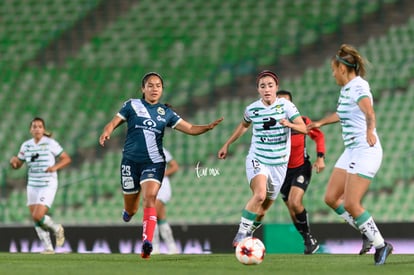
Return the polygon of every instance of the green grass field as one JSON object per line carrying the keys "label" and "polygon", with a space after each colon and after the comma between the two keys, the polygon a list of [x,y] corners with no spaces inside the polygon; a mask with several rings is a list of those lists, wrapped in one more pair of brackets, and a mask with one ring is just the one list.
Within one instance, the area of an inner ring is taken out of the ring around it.
{"label": "green grass field", "polygon": [[245,266],[239,263],[232,254],[190,255],[154,255],[148,260],[141,259],[139,255],[131,254],[66,254],[44,255],[29,253],[0,253],[0,274],[39,274],[43,275],[54,274],[86,274],[90,275],[97,274],[144,274],[148,275],[203,274],[315,274],[323,275],[328,274],[399,274],[414,274],[414,255],[390,255],[386,264],[381,266],[374,266],[372,254],[362,256],[356,255],[320,254],[310,255],[288,254],[267,254],[261,265],[251,266]]}

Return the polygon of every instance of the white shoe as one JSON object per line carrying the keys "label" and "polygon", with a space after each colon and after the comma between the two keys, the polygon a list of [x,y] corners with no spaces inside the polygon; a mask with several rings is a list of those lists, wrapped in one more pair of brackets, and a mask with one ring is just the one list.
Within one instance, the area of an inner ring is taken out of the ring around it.
{"label": "white shoe", "polygon": [[43,251],[39,253],[42,254],[46,254],[44,255],[49,254],[55,254],[55,251],[52,249],[46,249]]}
{"label": "white shoe", "polygon": [[56,246],[58,247],[62,247],[65,241],[64,230],[64,229],[61,224],[60,226],[59,224],[59,228],[55,234],[56,240]]}

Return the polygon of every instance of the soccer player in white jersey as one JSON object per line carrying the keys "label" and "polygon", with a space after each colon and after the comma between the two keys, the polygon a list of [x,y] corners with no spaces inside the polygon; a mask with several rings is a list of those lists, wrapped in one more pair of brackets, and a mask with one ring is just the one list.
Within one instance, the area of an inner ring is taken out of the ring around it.
{"label": "soccer player in white jersey", "polygon": [[27,202],[32,218],[35,223],[35,229],[39,238],[44,246],[43,254],[54,254],[54,249],[50,237],[49,231],[54,232],[56,239],[56,246],[63,246],[65,239],[64,234],[64,230],[61,224],[56,224],[47,213],[53,203],[58,186],[58,180],[57,171],[67,166],[71,161],[70,157],[62,148],[56,140],[52,139],[50,134],[46,132],[43,118],[36,117],[31,121],[30,128],[30,132],[33,138],[24,142],[21,146],[18,154],[10,159],[10,164],[13,169],[19,169],[26,162],[28,169],[27,198]]}
{"label": "soccer player in white jersey", "polygon": [[116,128],[127,121],[127,134],[124,146],[120,170],[124,202],[123,220],[128,223],[138,209],[141,192],[143,196],[143,225],[141,257],[149,259],[153,248],[152,243],[154,231],[157,221],[157,215],[155,206],[157,194],[164,176],[166,163],[163,147],[164,128],[169,127],[190,135],[199,135],[211,130],[221,122],[223,117],[205,125],[194,125],[184,120],[168,106],[159,102],[163,92],[163,79],[157,72],[150,72],[143,76],[141,83],[142,99],[131,99],[125,102],[120,110],[104,128],[98,142],[103,146]]}
{"label": "soccer player in white jersey", "polygon": [[277,75],[273,71],[266,70],[259,73],[256,80],[257,90],[261,98],[246,107],[243,119],[219,151],[218,158],[223,160],[227,157],[229,146],[247,131],[251,125],[253,129],[250,149],[246,158],[246,172],[249,185],[253,194],[243,209],[238,231],[233,241],[233,247],[236,247],[239,242],[246,237],[251,236],[255,230],[259,227],[266,212],[273,203],[278,194],[286,176],[287,166],[290,154],[290,145],[291,129],[303,133],[307,132],[306,126],[299,112],[294,104],[284,98],[277,98],[276,93],[279,88],[279,80]]}
{"label": "soccer player in white jersey", "polygon": [[336,163],[327,186],[325,197],[325,201],[336,213],[342,217],[353,227],[361,232],[364,241],[360,254],[366,254],[373,245],[376,250],[373,260],[377,266],[385,263],[386,259],[393,249],[392,245],[385,242],[370,213],[363,207],[361,202],[381,164],[383,152],[376,128],[376,119],[373,104],[373,99],[368,82],[363,79],[366,72],[364,59],[355,48],[347,44],[343,44],[332,59],[331,65],[333,77],[341,88],[336,112],[310,124],[308,129],[318,128],[324,125],[333,123],[340,122],[342,127],[342,135],[345,147],[344,151]]}
{"label": "soccer player in white jersey", "polygon": [[172,193],[171,189],[170,180],[171,176],[178,171],[179,167],[178,163],[167,149],[163,148],[167,165],[162,183],[158,193],[156,201],[157,221],[157,225],[154,232],[153,243],[153,254],[157,254],[160,253],[160,236],[165,243],[168,250],[168,254],[177,254],[178,250],[175,241],[171,227],[167,220],[166,208],[166,204],[170,201]]}

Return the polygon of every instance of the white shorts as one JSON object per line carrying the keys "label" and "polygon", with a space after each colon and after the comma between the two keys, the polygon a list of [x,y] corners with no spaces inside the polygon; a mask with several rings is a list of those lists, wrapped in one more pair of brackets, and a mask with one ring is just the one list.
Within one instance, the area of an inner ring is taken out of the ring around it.
{"label": "white shorts", "polygon": [[380,167],[382,161],[382,157],[383,153],[381,145],[378,142],[375,146],[371,147],[367,144],[367,146],[359,147],[350,149],[346,148],[345,150],[337,161],[334,167],[340,168],[346,170],[350,174],[357,174],[365,178],[373,179]]}
{"label": "white shorts", "polygon": [[33,205],[35,204],[46,205],[50,209],[52,205],[57,191],[57,182],[56,184],[52,184],[46,187],[39,187],[27,186],[27,206]]}
{"label": "white shorts", "polygon": [[168,177],[164,177],[160,188],[157,195],[157,199],[161,201],[164,204],[166,204],[171,198],[172,193],[170,183],[170,181]]}
{"label": "white shorts", "polygon": [[267,198],[272,200],[276,199],[280,191],[282,185],[285,179],[287,170],[287,164],[275,166],[271,166],[267,165],[261,163],[255,159],[248,156],[246,158],[246,173],[249,185],[252,179],[256,176],[260,174],[267,176]]}

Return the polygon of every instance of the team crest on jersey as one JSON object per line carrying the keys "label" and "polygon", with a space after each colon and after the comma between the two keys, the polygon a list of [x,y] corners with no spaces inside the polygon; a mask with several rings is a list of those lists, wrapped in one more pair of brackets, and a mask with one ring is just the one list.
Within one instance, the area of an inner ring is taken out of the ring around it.
{"label": "team crest on jersey", "polygon": [[162,107],[158,107],[157,109],[157,113],[161,115],[165,115],[165,111]]}
{"label": "team crest on jersey", "polygon": [[283,109],[282,106],[284,105],[276,105],[275,108],[276,113],[280,114],[283,113]]}

